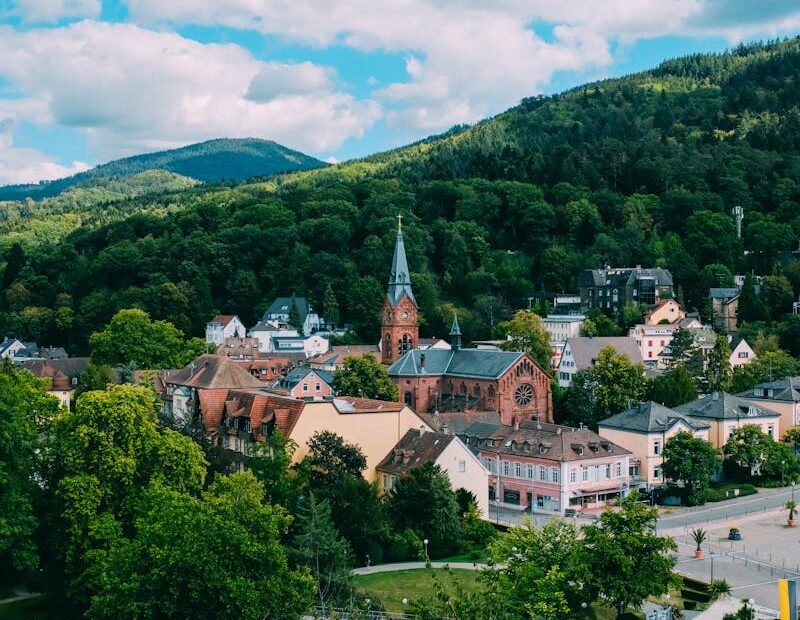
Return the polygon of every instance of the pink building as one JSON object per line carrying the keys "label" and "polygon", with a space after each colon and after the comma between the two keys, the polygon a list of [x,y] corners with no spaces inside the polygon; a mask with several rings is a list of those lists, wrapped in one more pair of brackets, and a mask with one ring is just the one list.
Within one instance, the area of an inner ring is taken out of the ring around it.
{"label": "pink building", "polygon": [[525,421],[514,427],[501,426],[488,437],[480,442],[479,455],[483,463],[491,473],[489,493],[491,499],[497,503],[562,514],[568,509],[577,510],[599,507],[624,495],[629,487],[629,451],[585,428],[576,429],[557,425]]}

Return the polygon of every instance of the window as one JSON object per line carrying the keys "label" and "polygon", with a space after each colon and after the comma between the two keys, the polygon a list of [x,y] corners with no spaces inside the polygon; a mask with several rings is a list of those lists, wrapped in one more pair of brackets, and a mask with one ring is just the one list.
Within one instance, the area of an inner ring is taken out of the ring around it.
{"label": "window", "polygon": [[577,472],[576,468],[571,468],[569,474],[569,478],[571,483],[573,483],[577,482]]}
{"label": "window", "polygon": [[387,474],[383,474],[382,477],[382,485],[384,490],[388,490],[389,489],[388,476]]}
{"label": "window", "polygon": [[306,383],[304,383],[302,387],[302,391],[305,392],[309,391],[308,390],[308,384]]}
{"label": "window", "polygon": [[547,471],[545,467],[543,466],[539,466],[539,480],[542,481],[547,481]]}
{"label": "window", "polygon": [[320,383],[316,383],[316,391],[319,392],[321,391],[321,385]]}
{"label": "window", "polygon": [[465,460],[459,460],[458,465],[458,471],[462,473],[466,471],[466,464]]}
{"label": "window", "polygon": [[772,439],[774,439],[774,425],[770,423],[767,427],[767,435]]}
{"label": "window", "polygon": [[611,465],[610,463],[605,465],[605,477],[606,479],[610,479],[611,477]]}
{"label": "window", "polygon": [[661,340],[660,342],[660,346],[663,347],[665,346],[665,340]]}
{"label": "window", "polygon": [[648,340],[648,345],[646,346],[651,347],[653,346],[653,342],[652,340]]}
{"label": "window", "polygon": [[764,391],[763,388],[755,388],[754,391],[754,395],[758,397],[762,397],[764,395]]}
{"label": "window", "polygon": [[738,358],[741,359],[746,359],[750,356],[749,355],[747,351],[743,351],[738,353]]}
{"label": "window", "polygon": [[586,483],[589,479],[589,472],[587,467],[583,467],[581,468],[582,472],[582,481]]}
{"label": "window", "polygon": [[654,443],[653,451],[654,449],[654,455],[659,455],[661,451],[661,443],[658,439]]}
{"label": "window", "polygon": [[510,474],[510,463],[507,461],[502,461],[502,472],[504,476],[509,476]]}
{"label": "window", "polygon": [[522,477],[522,464],[518,462],[514,462],[514,467],[515,477],[520,478]]}
{"label": "window", "polygon": [[551,479],[553,483],[559,483],[560,473],[560,472],[559,468],[551,468]]}
{"label": "window", "polygon": [[661,471],[660,467],[656,467],[654,468],[653,477],[656,479],[660,479],[661,477]]}
{"label": "window", "polygon": [[78,377],[73,377],[71,380],[72,387],[73,386],[77,386],[78,384]]}
{"label": "window", "polygon": [[621,477],[622,475],[622,463],[617,461],[616,465],[616,469],[615,473],[616,477]]}
{"label": "window", "polygon": [[533,480],[534,476],[534,467],[531,463],[526,466],[526,475],[527,479],[532,480]]}

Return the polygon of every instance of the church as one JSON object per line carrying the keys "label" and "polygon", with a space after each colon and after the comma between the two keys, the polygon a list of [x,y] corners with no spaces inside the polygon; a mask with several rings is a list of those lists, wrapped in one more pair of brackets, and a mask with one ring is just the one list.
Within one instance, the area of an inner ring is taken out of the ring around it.
{"label": "church", "polygon": [[462,348],[460,327],[454,315],[450,334],[451,348],[419,350],[418,307],[413,294],[402,233],[402,222],[398,217],[398,227],[386,298],[383,306],[381,332],[381,351],[383,364],[389,364],[388,373],[398,388],[401,400],[420,413],[487,411],[496,411],[502,424],[516,425],[525,420],[553,423],[551,379],[526,353],[486,349]]}

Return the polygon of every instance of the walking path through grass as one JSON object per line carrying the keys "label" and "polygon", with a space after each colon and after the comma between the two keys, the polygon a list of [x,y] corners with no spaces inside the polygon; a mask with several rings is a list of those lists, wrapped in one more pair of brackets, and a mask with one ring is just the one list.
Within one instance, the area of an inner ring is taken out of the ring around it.
{"label": "walking path through grass", "polygon": [[[351,572],[354,575],[365,575],[384,572],[391,572],[422,569],[426,568],[426,562],[406,562],[402,563],[395,563],[375,565],[353,569]],[[487,564],[478,563],[456,562],[430,562],[431,567],[435,569],[442,569],[446,567],[458,570],[480,570],[488,567]]]}

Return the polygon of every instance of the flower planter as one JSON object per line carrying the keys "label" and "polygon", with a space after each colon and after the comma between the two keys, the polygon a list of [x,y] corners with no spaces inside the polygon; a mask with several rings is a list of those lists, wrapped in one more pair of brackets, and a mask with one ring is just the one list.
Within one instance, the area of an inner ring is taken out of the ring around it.
{"label": "flower planter", "polygon": [[703,557],[703,551],[699,549],[696,549],[694,553],[696,559],[699,559]]}
{"label": "flower planter", "polygon": [[787,519],[787,525],[790,527],[794,527],[795,525],[795,519]]}

